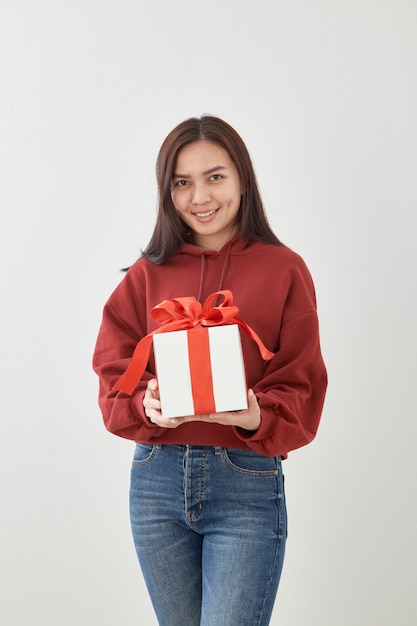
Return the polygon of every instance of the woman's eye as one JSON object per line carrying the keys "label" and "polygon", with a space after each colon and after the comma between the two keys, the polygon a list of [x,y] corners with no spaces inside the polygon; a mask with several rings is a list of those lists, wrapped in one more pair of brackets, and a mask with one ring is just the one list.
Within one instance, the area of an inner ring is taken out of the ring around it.
{"label": "woman's eye", "polygon": [[187,185],[187,181],[182,179],[178,180],[175,184],[175,186],[179,187],[183,187]]}
{"label": "woman's eye", "polygon": [[218,174],[213,174],[212,176],[212,180],[217,181],[221,180],[223,177],[222,175]]}

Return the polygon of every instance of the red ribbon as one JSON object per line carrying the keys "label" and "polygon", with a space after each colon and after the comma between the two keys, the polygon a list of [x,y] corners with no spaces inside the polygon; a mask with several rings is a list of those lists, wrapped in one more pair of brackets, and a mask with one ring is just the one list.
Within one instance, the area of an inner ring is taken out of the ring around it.
{"label": "red ribbon", "polygon": [[216,407],[213,387],[209,337],[207,328],[200,325],[187,331],[189,368],[194,410],[194,414],[197,415],[216,412]]}
{"label": "red ribbon", "polygon": [[[132,394],[144,372],[148,361],[153,338],[153,334],[178,330],[192,329],[198,326],[211,326],[237,324],[255,341],[264,360],[268,362],[274,355],[265,346],[253,329],[237,316],[239,309],[232,304],[233,300],[232,292],[228,290],[215,292],[208,297],[203,306],[193,297],[178,298],[171,300],[165,300],[152,309],[152,317],[162,326],[140,340],[135,349],[130,364],[126,370],[114,385],[113,389]],[[217,306],[212,306],[219,295],[224,300]]]}

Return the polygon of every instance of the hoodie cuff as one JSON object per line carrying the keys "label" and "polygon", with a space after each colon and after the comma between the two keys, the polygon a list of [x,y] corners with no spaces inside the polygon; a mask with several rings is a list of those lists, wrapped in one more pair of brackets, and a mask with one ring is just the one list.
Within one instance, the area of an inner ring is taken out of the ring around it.
{"label": "hoodie cuff", "polygon": [[131,403],[131,410],[134,417],[140,421],[147,429],[152,430],[156,437],[159,431],[162,434],[165,430],[157,425],[150,421],[144,410],[143,401],[146,389],[138,391],[132,398]]}

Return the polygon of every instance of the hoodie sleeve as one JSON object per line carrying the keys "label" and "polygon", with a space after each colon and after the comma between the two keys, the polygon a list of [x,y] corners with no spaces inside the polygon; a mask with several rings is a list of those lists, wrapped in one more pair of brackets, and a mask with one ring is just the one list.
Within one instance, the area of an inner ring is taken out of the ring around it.
{"label": "hoodie sleeve", "polygon": [[[127,439],[147,441],[151,437],[160,437],[166,430],[151,423],[146,417],[142,403],[148,380],[154,377],[154,373],[146,371],[137,387],[132,395],[113,390],[113,385],[127,368],[134,350],[138,342],[146,333],[146,326],[145,307],[138,307],[136,294],[138,290],[128,274],[113,293],[104,307],[102,320],[93,356],[93,368],[99,378],[99,404],[105,426],[111,433]],[[123,319],[119,313],[123,312]]]}
{"label": "hoodie sleeve", "polygon": [[235,433],[252,449],[264,455],[281,455],[285,458],[290,451],[310,443],[316,435],[323,407],[327,384],[327,373],[321,352],[314,286],[307,268],[302,264],[292,272],[283,308],[279,333],[279,347],[273,359],[267,364],[262,378],[252,387],[258,399],[261,412],[261,424],[257,431],[253,433],[237,428]]}

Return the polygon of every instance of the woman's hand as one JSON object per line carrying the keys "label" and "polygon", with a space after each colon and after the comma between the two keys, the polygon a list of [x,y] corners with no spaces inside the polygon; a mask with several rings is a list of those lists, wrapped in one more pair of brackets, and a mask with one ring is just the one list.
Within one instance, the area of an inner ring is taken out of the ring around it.
{"label": "woman's hand", "polygon": [[161,411],[161,405],[157,380],[152,378],[148,383],[143,400],[143,404],[145,411],[145,413],[149,420],[156,425],[163,428],[175,428],[188,421],[194,421],[193,418],[198,416],[188,416],[172,418],[163,418]]}
{"label": "woman's hand", "polygon": [[182,424],[189,422],[208,422],[231,426],[236,426],[251,431],[256,431],[260,425],[261,419],[259,406],[254,392],[250,389],[248,392],[248,408],[244,410],[230,412],[210,413],[212,414],[187,416],[172,418],[163,418],[161,412],[161,406],[157,381],[156,379],[151,379],[148,383],[143,402],[145,413],[151,422],[158,426],[166,428],[176,428]]}
{"label": "woman's hand", "polygon": [[261,421],[261,417],[259,405],[256,397],[252,389],[249,389],[248,394],[248,408],[244,410],[228,412],[214,413],[210,414],[207,416],[194,416],[191,421],[200,421],[216,423],[229,426],[234,426],[242,428],[249,431],[255,431],[259,428]]}

